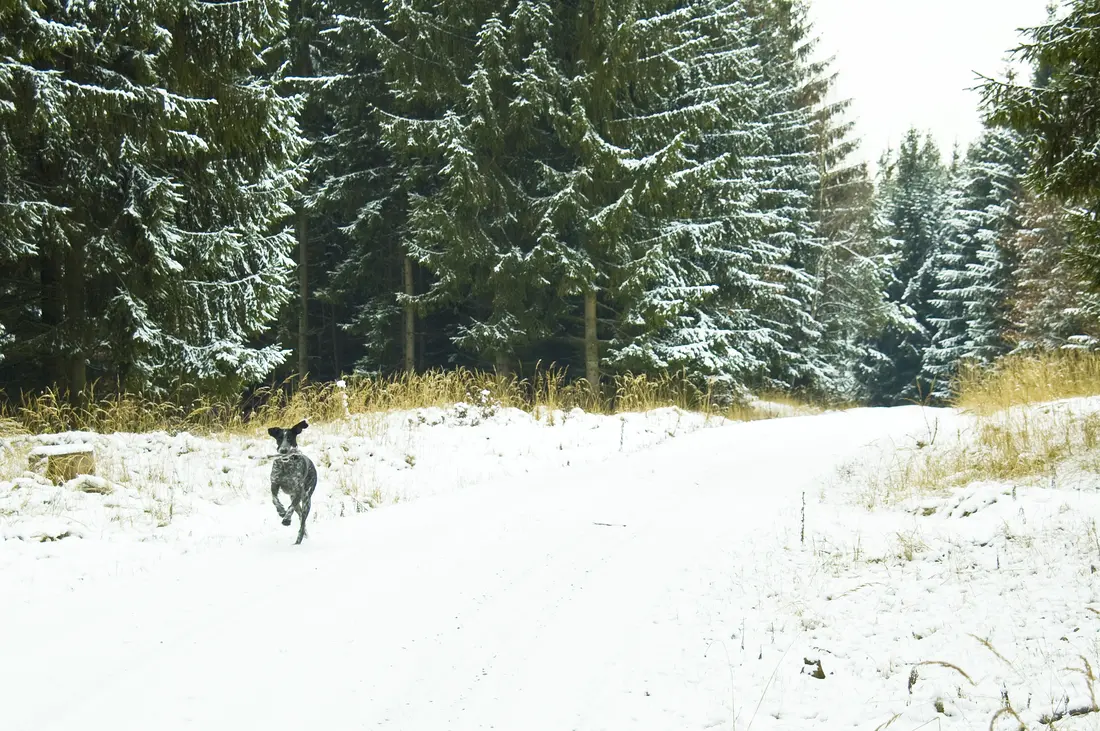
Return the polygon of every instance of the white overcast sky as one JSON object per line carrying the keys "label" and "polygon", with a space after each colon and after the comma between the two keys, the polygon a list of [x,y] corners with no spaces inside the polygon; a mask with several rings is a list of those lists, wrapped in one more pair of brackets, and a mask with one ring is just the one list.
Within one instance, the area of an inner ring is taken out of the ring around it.
{"label": "white overcast sky", "polygon": [[857,121],[857,133],[863,138],[862,157],[873,164],[886,147],[896,145],[911,125],[931,132],[947,161],[956,140],[964,147],[979,134],[978,93],[966,89],[977,84],[976,72],[995,77],[1002,77],[1008,52],[1022,40],[1016,28],[1040,24],[1045,21],[1047,0],[810,0],[811,14],[819,40],[819,56],[836,55],[837,96],[853,100],[851,114]]}

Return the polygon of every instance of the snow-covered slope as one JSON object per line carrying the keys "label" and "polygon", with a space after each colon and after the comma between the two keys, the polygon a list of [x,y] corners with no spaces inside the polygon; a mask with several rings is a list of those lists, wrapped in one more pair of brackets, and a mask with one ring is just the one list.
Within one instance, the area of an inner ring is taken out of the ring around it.
{"label": "snow-covered slope", "polygon": [[[265,435],[207,439],[188,434],[99,434],[71,433],[14,439],[7,448],[0,442],[0,482],[0,536],[38,540],[64,535],[123,541],[184,541],[190,544],[244,540],[274,527],[268,482],[275,442]],[[725,420],[671,408],[612,416],[556,411],[533,415],[484,403],[411,411],[358,415],[340,423],[314,425],[302,434],[300,444],[318,466],[320,480],[311,518],[320,521],[364,512],[374,507],[460,490],[490,481],[522,483],[532,473],[560,467],[576,468],[606,459],[608,455],[639,452],[681,434],[722,424]],[[25,472],[30,451],[42,443],[89,443],[96,446],[97,474],[109,482],[109,494],[86,493],[72,485],[56,488],[38,472]]]}
{"label": "snow-covered slope", "polygon": [[[330,509],[299,548],[268,507],[259,464],[247,466],[249,444],[227,445],[227,464],[247,472],[241,499],[209,512],[206,536],[169,528],[196,516],[175,517],[162,529],[109,530],[42,543],[16,539],[0,542],[0,701],[4,729],[499,729],[783,729],[898,728],[984,729],[1006,701],[1033,728],[1043,716],[1087,707],[1092,682],[1083,662],[1097,666],[1100,599],[1097,482],[1083,473],[1075,484],[1009,487],[984,485],[868,514],[838,478],[838,468],[926,438],[930,418],[947,434],[966,421],[952,411],[869,409],[744,424],[685,425],[686,416],[581,417],[573,423],[596,425],[563,442],[567,424],[484,423],[455,431],[455,446],[426,471],[432,450],[417,452],[403,487],[409,500],[341,519]],[[354,437],[333,425],[302,439],[304,450],[328,453]],[[207,442],[194,441],[194,465],[221,469]],[[461,482],[447,475],[467,465],[461,456],[493,473]],[[511,462],[491,451],[514,452],[525,428],[544,430]],[[1059,728],[1097,728],[1094,712],[1061,720]],[[676,439],[652,425],[680,418]],[[424,427],[426,446],[450,426]],[[237,541],[224,538],[251,520],[257,523]]]}

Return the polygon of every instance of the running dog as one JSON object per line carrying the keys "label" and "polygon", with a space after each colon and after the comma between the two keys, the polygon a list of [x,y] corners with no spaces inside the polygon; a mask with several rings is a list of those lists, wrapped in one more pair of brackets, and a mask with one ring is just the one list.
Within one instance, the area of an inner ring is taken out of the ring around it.
{"label": "running dog", "polygon": [[[301,431],[308,427],[308,422],[304,420],[289,429],[273,427],[267,431],[278,443],[278,454],[272,465],[271,476],[271,490],[273,502],[284,526],[290,526],[295,512],[300,516],[300,525],[295,545],[300,544],[306,534],[306,521],[310,511],[311,499],[317,483],[317,473],[314,463],[299,450],[296,440]],[[290,498],[289,508],[284,508],[279,499],[279,492],[286,493]]]}

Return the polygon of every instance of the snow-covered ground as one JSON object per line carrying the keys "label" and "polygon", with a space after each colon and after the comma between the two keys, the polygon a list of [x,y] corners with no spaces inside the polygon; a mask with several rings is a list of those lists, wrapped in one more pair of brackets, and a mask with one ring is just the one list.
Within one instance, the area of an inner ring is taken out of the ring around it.
{"label": "snow-covered ground", "polygon": [[[862,470],[885,470],[920,445],[968,432],[972,419],[947,409],[868,409],[736,424],[670,410],[618,417],[554,413],[538,419],[517,411],[461,406],[314,425],[299,440],[322,474],[309,539],[295,548],[293,530],[280,526],[265,485],[273,439],[205,439],[187,435],[68,435],[18,440],[0,450],[0,562],[0,729],[431,729],[663,730],[708,729],[1009,729],[1096,707],[1093,676],[1100,671],[1100,480],[1083,461],[1020,484],[984,483],[867,508]],[[101,480],[55,487],[22,469],[31,448],[55,441],[93,442]],[[1099,729],[1100,712],[1060,717],[1058,729]],[[1078,413],[1098,409],[1091,401],[1070,404]]]}
{"label": "snow-covered ground", "polygon": [[[121,541],[183,541],[189,544],[245,540],[272,528],[269,475],[276,442],[265,434],[206,439],[187,434],[99,434],[73,432],[0,441],[0,481],[0,518],[0,538],[46,539],[62,535]],[[300,436],[301,445],[319,467],[319,498],[314,501],[312,517],[319,521],[364,512],[374,507],[456,491],[488,482],[523,484],[531,474],[558,468],[580,468],[616,454],[637,453],[683,433],[721,424],[723,420],[669,408],[643,414],[629,413],[614,417],[559,411],[534,416],[487,403],[354,416],[340,423],[313,425]],[[107,479],[109,495],[81,491],[82,482],[56,487],[38,471],[29,471],[30,453],[42,444],[94,444],[98,476]]]}

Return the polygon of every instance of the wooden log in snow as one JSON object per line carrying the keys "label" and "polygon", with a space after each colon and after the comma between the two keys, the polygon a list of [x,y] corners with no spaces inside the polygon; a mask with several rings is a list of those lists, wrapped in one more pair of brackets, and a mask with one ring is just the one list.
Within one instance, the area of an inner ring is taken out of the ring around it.
{"label": "wooden log in snow", "polygon": [[32,464],[37,461],[46,458],[47,462],[46,474],[47,478],[57,483],[64,483],[80,475],[91,475],[95,473],[95,464],[94,449],[91,444],[59,444],[36,447],[30,452],[29,457]]}

